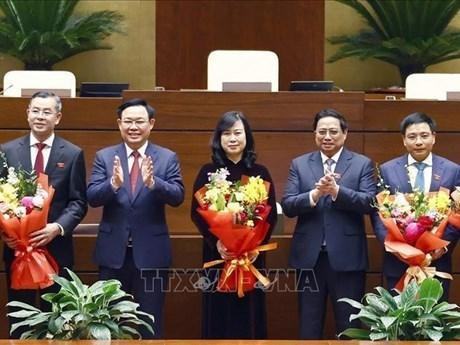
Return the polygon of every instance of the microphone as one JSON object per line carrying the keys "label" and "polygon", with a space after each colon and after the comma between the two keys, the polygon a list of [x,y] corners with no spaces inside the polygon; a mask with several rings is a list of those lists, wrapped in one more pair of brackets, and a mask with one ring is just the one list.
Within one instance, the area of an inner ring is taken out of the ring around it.
{"label": "microphone", "polygon": [[14,84],[10,84],[9,86],[5,88],[1,91],[0,90],[0,95],[1,97],[4,93],[4,92],[8,90],[14,86]]}

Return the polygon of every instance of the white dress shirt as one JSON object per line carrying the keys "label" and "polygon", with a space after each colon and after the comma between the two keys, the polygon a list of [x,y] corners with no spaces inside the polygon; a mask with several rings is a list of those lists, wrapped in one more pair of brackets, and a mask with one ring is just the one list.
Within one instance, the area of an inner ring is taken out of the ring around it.
{"label": "white dress shirt", "polygon": [[[424,191],[425,193],[429,192],[431,183],[433,162],[432,164],[432,154],[430,153],[425,160],[421,161],[426,164],[426,165],[423,171],[424,179]],[[418,170],[414,163],[419,163],[410,155],[408,155],[408,163],[407,167],[409,179],[411,185],[414,190],[414,186],[416,177]]]}
{"label": "white dress shirt", "polygon": [[52,145],[55,137],[54,133],[44,141],[40,142],[37,138],[35,138],[32,132],[30,135],[30,150],[32,167],[34,166],[38,151],[36,144],[41,143],[45,144],[46,146],[42,149],[43,161],[43,166],[45,172],[49,159]]}

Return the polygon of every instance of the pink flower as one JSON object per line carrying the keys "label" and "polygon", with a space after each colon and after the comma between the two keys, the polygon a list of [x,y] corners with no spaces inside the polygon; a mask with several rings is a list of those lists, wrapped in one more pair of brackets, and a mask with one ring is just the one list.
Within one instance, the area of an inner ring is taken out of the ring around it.
{"label": "pink flower", "polygon": [[409,244],[414,245],[420,236],[425,232],[425,227],[417,223],[414,222],[406,226],[404,233],[404,237]]}
{"label": "pink flower", "polygon": [[21,202],[21,206],[24,206],[26,209],[26,214],[29,214],[34,208],[33,199],[34,198],[30,196],[26,196],[22,198],[20,204]]}

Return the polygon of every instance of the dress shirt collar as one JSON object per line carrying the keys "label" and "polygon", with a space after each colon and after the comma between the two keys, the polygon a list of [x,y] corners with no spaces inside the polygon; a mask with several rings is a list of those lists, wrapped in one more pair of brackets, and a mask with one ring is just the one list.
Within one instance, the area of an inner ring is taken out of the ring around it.
{"label": "dress shirt collar", "polygon": [[330,158],[334,160],[334,164],[338,164],[337,163],[343,150],[343,147],[341,147],[338,152],[331,157],[327,157],[324,153],[320,151],[322,162],[324,166],[326,164],[326,160]]}
{"label": "dress shirt collar", "polygon": [[[141,157],[145,157],[145,153],[148,143],[148,141],[147,141],[136,151],[138,151]],[[127,151],[127,157],[129,158],[134,150],[131,148],[125,143],[126,153]]]}
{"label": "dress shirt collar", "polygon": [[[432,167],[432,163],[433,159],[432,154],[431,152],[426,158],[427,159],[421,161],[427,165],[425,166]],[[418,163],[418,161],[416,161],[409,153],[408,158],[408,166],[412,166],[414,163]]]}
{"label": "dress shirt collar", "polygon": [[30,146],[34,148],[37,143],[43,143],[47,145],[45,146],[51,148],[55,137],[55,135],[53,132],[45,141],[41,142],[32,134],[34,133],[30,133]]}

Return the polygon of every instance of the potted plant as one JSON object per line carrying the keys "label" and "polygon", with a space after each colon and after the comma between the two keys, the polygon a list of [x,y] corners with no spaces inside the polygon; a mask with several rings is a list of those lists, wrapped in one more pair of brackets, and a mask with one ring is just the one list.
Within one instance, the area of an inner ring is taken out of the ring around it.
{"label": "potted plant", "polygon": [[115,11],[104,10],[81,16],[73,14],[75,7],[80,0],[0,0],[0,9],[4,16],[0,18],[0,52],[14,57],[25,63],[25,69],[36,70],[50,70],[54,64],[69,57],[85,51],[100,49],[111,49],[111,46],[102,41],[115,32],[121,32],[120,25],[123,18],[121,14]]}
{"label": "potted plant", "polygon": [[117,280],[98,281],[90,286],[83,284],[75,273],[66,268],[71,280],[56,275],[53,280],[62,288],[56,293],[46,293],[41,298],[50,303],[52,308],[50,312],[45,312],[33,306],[20,302],[15,301],[9,302],[7,306],[20,309],[7,315],[22,320],[12,325],[11,332],[20,327],[28,328],[21,334],[21,339],[59,339],[63,340],[92,339],[104,340],[141,338],[138,327],[144,327],[153,334],[153,329],[147,321],[154,322],[154,317],[147,313],[137,310],[138,304],[134,302],[132,296],[125,293],[121,288],[121,283]]}
{"label": "potted plant", "polygon": [[430,340],[435,341],[460,339],[460,314],[458,305],[440,301],[443,291],[442,285],[437,279],[427,278],[419,285],[415,280],[411,281],[401,293],[393,295],[382,287],[376,287],[377,293],[368,293],[363,297],[364,304],[347,298],[338,299],[339,301],[347,303],[360,311],[350,316],[350,320],[359,319],[367,328],[361,329],[349,328],[340,334],[354,339],[371,340]]}
{"label": "potted plant", "polygon": [[341,45],[338,51],[326,61],[332,62],[349,57],[357,57],[362,60],[370,58],[378,59],[394,65],[399,69],[403,84],[407,76],[413,73],[423,73],[428,66],[454,59],[460,58],[460,30],[448,26],[460,9],[460,0],[445,0],[441,1],[423,0],[335,0],[350,7],[360,14],[367,24],[367,28],[355,34],[329,37],[328,41],[332,44],[337,44]]}

